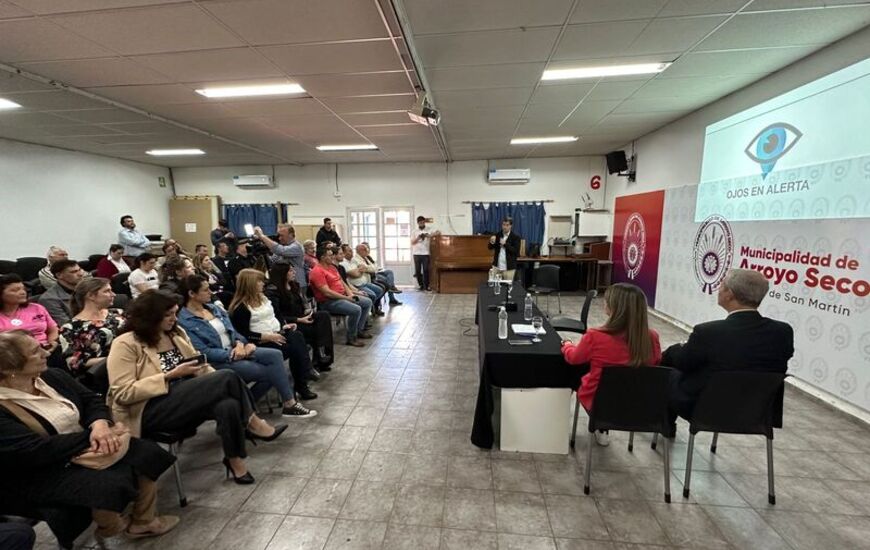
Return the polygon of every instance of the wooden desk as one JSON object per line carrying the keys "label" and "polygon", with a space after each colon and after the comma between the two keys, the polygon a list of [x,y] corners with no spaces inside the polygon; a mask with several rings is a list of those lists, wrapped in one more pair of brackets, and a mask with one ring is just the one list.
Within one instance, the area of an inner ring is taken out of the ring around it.
{"label": "wooden desk", "polygon": [[534,263],[560,265],[560,289],[564,291],[589,290],[600,286],[597,280],[598,274],[598,262],[609,261],[610,249],[610,242],[602,242],[600,243],[590,243],[584,246],[584,254],[568,256],[554,256],[533,258],[525,256],[518,258],[518,269],[522,268],[520,279],[526,289],[532,284]]}
{"label": "wooden desk", "polygon": [[480,283],[487,281],[488,275],[492,260],[492,252],[488,248],[489,236],[466,236],[440,235],[433,238],[430,250],[430,287],[435,291],[441,293],[473,294],[477,292]]}

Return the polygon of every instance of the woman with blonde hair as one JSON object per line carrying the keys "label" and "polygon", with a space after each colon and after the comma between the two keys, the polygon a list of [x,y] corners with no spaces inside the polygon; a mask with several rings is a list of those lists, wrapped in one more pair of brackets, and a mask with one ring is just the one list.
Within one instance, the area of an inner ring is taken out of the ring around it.
{"label": "woman with blonde hair", "polygon": [[236,284],[236,291],[228,309],[233,326],[249,341],[261,347],[268,347],[281,350],[285,359],[289,360],[290,369],[293,376],[295,390],[303,400],[317,399],[317,395],[308,387],[308,380],[318,380],[321,374],[313,369],[304,337],[298,330],[296,323],[286,323],[277,316],[271,302],[265,294],[266,275],[255,269],[243,269],[238,276]]}
{"label": "woman with blonde hair", "polygon": [[[658,333],[648,327],[647,301],[643,291],[637,286],[626,283],[618,283],[609,287],[604,295],[605,309],[608,318],[604,325],[596,328],[589,328],[578,343],[563,342],[562,353],[567,363],[573,365],[590,364],[590,371],[581,379],[581,385],[577,392],[578,401],[587,411],[591,410],[604,366],[619,365],[631,366],[656,365],[661,361],[661,350]],[[595,439],[602,447],[608,444],[606,433],[598,432]]]}
{"label": "woman with blonde hair", "polygon": [[88,369],[106,359],[112,342],[119,332],[124,322],[123,312],[116,309],[110,309],[115,297],[108,279],[96,277],[79,282],[70,301],[70,309],[73,316],[70,321],[60,327],[60,345],[70,373],[80,381],[91,382]]}

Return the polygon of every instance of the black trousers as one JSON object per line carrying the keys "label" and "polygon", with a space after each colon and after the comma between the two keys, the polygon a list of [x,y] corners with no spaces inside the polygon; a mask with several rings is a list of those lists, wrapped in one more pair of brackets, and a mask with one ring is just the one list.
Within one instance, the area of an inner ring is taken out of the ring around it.
{"label": "black trousers", "polygon": [[34,530],[29,524],[22,522],[4,522],[0,524],[0,547],[9,550],[31,550],[34,545],[36,536]]}
{"label": "black trousers", "polygon": [[311,374],[311,360],[308,354],[307,346],[304,335],[297,330],[295,331],[283,331],[282,333],[286,340],[284,345],[269,342],[258,344],[259,346],[281,350],[284,357],[288,361],[290,369],[294,382],[294,389],[299,390],[306,387]]}
{"label": "black trousers", "polygon": [[225,456],[229,458],[246,458],[245,443],[245,429],[253,412],[253,402],[246,384],[233,371],[226,369],[193,378],[178,381],[171,384],[168,394],[150,399],[144,409],[142,421],[142,433],[145,438],[150,434],[157,432],[178,432],[193,429],[208,420],[215,420],[217,424],[217,433],[221,439]]}
{"label": "black trousers", "polygon": [[[333,363],[334,348],[331,317],[327,311],[315,311],[312,315],[312,324],[307,324],[297,323],[297,331],[303,335],[306,343],[312,347],[314,363],[318,365],[329,364]],[[328,361],[325,361],[320,351],[321,347],[330,358]]]}
{"label": "black trousers", "polygon": [[418,283],[420,290],[428,290],[430,287],[429,275],[430,257],[429,255],[414,255],[415,274],[414,276]]}

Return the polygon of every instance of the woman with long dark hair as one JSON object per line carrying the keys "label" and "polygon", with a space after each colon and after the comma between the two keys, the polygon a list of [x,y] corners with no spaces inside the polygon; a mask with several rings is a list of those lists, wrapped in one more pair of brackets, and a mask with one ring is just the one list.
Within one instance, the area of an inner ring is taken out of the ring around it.
{"label": "woman with long dark hair", "polygon": [[289,264],[275,264],[270,271],[270,283],[266,289],[266,294],[271,301],[277,316],[285,323],[294,323],[308,345],[312,347],[315,366],[321,372],[331,370],[331,365],[333,361],[333,336],[331,318],[328,312],[322,311],[315,311],[309,308],[307,300],[301,293],[301,288],[296,279],[295,268]]}
{"label": "woman with long dark hair", "polygon": [[175,295],[159,291],[146,291],[126,309],[127,321],[120,335],[114,340],[108,358],[109,392],[107,398],[116,419],[126,422],[134,436],[165,432],[186,431],[195,428],[207,420],[216,420],[218,436],[222,439],[226,472],[239,484],[255,483],[244,462],[246,438],[270,441],[277,438],[287,425],[273,427],[255,414],[253,401],[245,383],[231,370],[215,371],[210,365],[197,359],[198,354],[185,333],[177,324],[178,303]]}
{"label": "woman with long dark hair", "polygon": [[[658,333],[648,327],[647,301],[643,291],[635,285],[626,283],[617,283],[609,287],[604,295],[605,311],[608,317],[604,325],[596,328],[589,328],[578,343],[563,342],[562,353],[567,363],[574,365],[589,364],[591,370],[581,379],[581,385],[577,392],[578,401],[587,411],[591,410],[603,367],[613,365],[637,366],[658,364],[661,360],[661,350]],[[608,445],[606,433],[596,433],[596,441],[601,445]]]}

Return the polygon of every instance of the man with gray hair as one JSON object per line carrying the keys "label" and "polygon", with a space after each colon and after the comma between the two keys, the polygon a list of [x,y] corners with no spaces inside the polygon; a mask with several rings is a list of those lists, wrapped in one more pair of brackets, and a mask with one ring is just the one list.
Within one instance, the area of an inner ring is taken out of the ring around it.
{"label": "man with gray hair", "polygon": [[259,226],[254,228],[254,237],[260,240],[273,253],[270,259],[273,264],[284,263],[292,265],[296,274],[296,279],[300,287],[300,293],[305,297],[307,290],[308,282],[305,267],[303,246],[296,239],[295,229],[291,224],[283,223],[277,225],[277,242],[266,236]]}
{"label": "man with gray hair", "polygon": [[48,290],[55,286],[58,283],[51,271],[51,266],[55,263],[62,260],[67,260],[69,256],[67,251],[61,247],[53,245],[49,249],[46,256],[47,258],[47,264],[38,272],[38,276],[40,283],[44,289]]}
{"label": "man with gray hair", "polygon": [[690,416],[697,400],[713,372],[738,370],[785,373],[788,367],[788,361],[794,353],[792,327],[786,323],[764,317],[757,310],[769,288],[768,280],[757,270],[732,269],[727,274],[719,288],[717,302],[728,314],[727,318],[696,325],[685,344],[677,344],[668,348],[663,355],[662,364],[675,367],[678,371],[671,381],[671,407],[674,412],[686,418]]}

